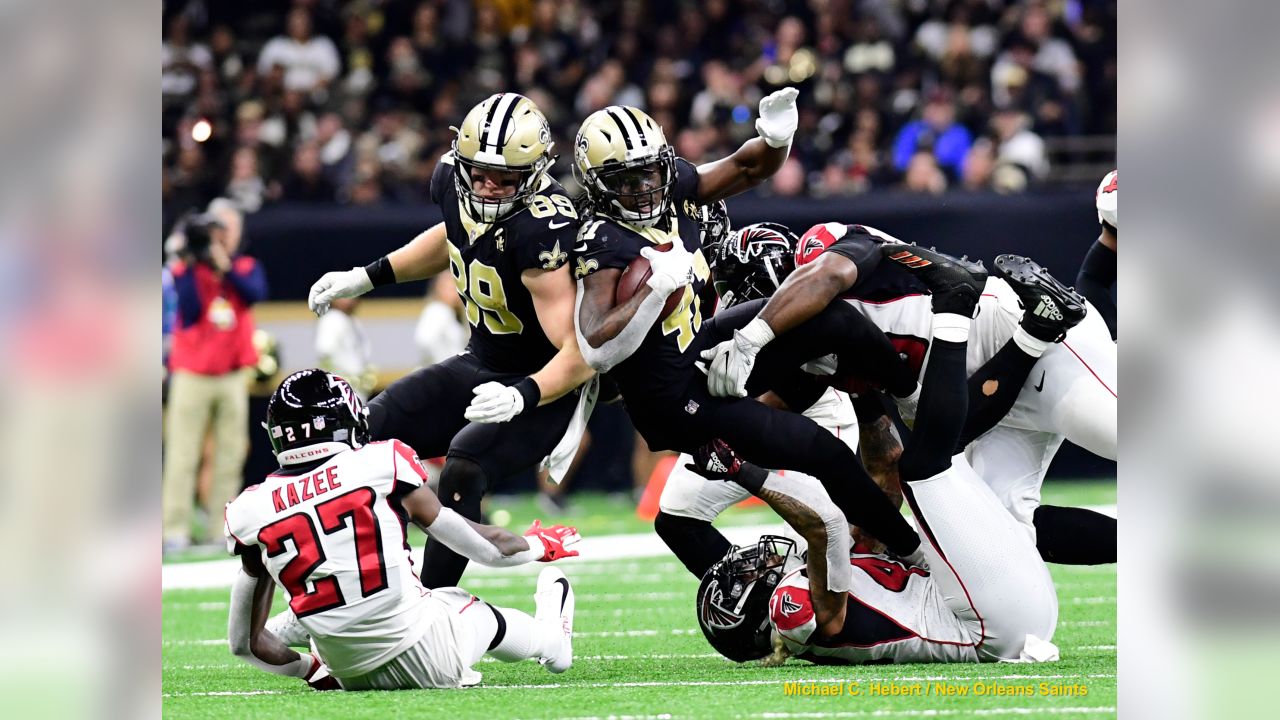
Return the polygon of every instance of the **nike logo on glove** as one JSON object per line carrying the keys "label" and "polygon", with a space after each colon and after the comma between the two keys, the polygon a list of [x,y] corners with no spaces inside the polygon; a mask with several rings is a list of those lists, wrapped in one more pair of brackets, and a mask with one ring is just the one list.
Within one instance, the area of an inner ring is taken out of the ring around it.
{"label": "nike logo on glove", "polygon": [[1038,392],[1042,391],[1044,384],[1046,371],[1042,371],[1042,376],[1041,380],[1039,384],[1035,386],[1035,390]]}

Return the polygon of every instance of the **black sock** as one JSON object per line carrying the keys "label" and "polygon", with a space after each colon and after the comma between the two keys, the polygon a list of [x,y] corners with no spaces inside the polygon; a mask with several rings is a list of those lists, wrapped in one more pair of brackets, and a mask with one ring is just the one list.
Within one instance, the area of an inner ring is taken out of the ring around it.
{"label": "black sock", "polygon": [[1117,520],[1104,514],[1082,508],[1074,508],[1043,505],[1036,509],[1033,520],[1037,535],[1037,548],[1045,562],[1072,565],[1092,565],[1113,563],[1117,562]]}
{"label": "black sock", "polygon": [[916,416],[916,422],[906,442],[899,464],[901,481],[921,480],[940,473],[949,467],[967,416],[967,385],[965,379],[965,367],[967,343],[939,340],[935,338],[931,346]]}
{"label": "black sock", "polygon": [[968,380],[968,393],[969,407],[964,429],[957,447],[958,451],[999,423],[1011,409],[1038,359],[1027,354],[1011,339]]}
{"label": "black sock", "polygon": [[695,577],[701,579],[709,568],[723,558],[733,545],[707,521],[679,516],[660,511],[655,519],[655,531],[676,556]]}

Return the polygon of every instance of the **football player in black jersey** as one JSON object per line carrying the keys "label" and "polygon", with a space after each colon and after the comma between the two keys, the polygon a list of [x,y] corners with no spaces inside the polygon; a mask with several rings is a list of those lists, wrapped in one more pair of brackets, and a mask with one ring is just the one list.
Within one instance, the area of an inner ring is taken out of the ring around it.
{"label": "football player in black jersey", "polygon": [[[1091,348],[1110,349],[1102,327],[1085,327],[1068,336],[1085,318],[1088,306],[1083,297],[1065,286],[1032,261],[1024,260],[1012,272],[997,264],[998,280],[989,281],[981,298],[987,309],[975,319],[968,387],[971,422],[960,436],[971,460],[1017,518],[1032,527],[1044,560],[1064,564],[1115,563],[1117,519],[1092,510],[1039,504],[1040,484],[1058,445],[1044,449],[1032,442],[1032,432],[1063,436],[1085,446],[1080,428],[1092,427],[1109,412],[1106,405],[1070,405],[1043,391],[1045,375],[1062,385],[1074,387],[1073,376],[1091,387],[1098,379],[1085,361]],[[767,224],[748,226],[731,235],[717,253],[716,282],[724,304],[738,298],[770,297],[756,320],[781,334],[835,302],[846,300],[888,333],[914,370],[921,371],[928,349],[928,289],[916,272],[946,257],[934,251],[903,243],[875,228],[837,223],[816,224],[799,238],[784,227]],[[781,262],[779,249],[772,254],[746,253],[754,229],[769,226],[779,231],[773,237],[793,244],[794,262]],[[732,388],[734,368],[743,349],[722,342],[710,370],[710,387]],[[971,443],[1003,421],[1017,402],[1052,406],[1051,419],[1020,411],[1013,424],[1018,428],[993,449],[994,436]],[[1000,298],[1012,293],[1026,309],[1016,324],[1003,322]],[[837,366],[825,381],[840,389],[861,394],[865,386],[856,376],[850,383]],[[1040,385],[1022,382],[1033,367],[1039,370]],[[1053,344],[1074,338],[1074,347],[1058,351]],[[915,407],[899,403],[905,420]],[[885,254],[885,247],[902,249]]]}
{"label": "football player in black jersey", "polygon": [[[578,352],[572,317],[575,290],[567,262],[580,223],[573,203],[547,172],[553,161],[549,127],[543,113],[526,96],[499,92],[472,108],[458,128],[452,151],[443,156],[431,177],[430,196],[443,210],[444,220],[400,248],[362,268],[326,274],[312,286],[309,302],[314,312],[323,313],[332,299],[359,295],[381,285],[424,279],[448,269],[453,276],[472,332],[466,352],[398,379],[370,403],[372,438],[399,438],[425,457],[447,455],[439,492],[443,504],[473,521],[480,519],[482,498],[491,481],[532,466],[547,456],[565,434],[578,402],[577,388],[594,374]],[[420,579],[426,587],[456,586],[467,560],[436,542],[428,543]]]}
{"label": "football player in black jersey", "polygon": [[[651,449],[692,451],[713,438],[722,438],[763,467],[790,469],[816,476],[848,516],[905,558],[918,552],[919,540],[904,519],[862,469],[849,447],[806,417],[752,400],[712,397],[695,365],[700,353],[741,328],[758,311],[758,302],[720,313],[704,323],[700,297],[710,272],[700,245],[700,207],[743,192],[770,177],[784,163],[797,125],[796,90],[787,88],[762,99],[756,128],[760,135],[728,157],[698,167],[676,156],[657,123],[638,108],[611,105],[585,119],[575,140],[575,170],[592,212],[583,222],[574,251],[574,275],[579,285],[576,317],[580,348],[590,364],[616,381],[633,422]],[[791,408],[803,410],[813,401],[796,403],[772,382],[775,368],[796,369],[806,360],[842,349],[841,359],[867,364],[870,371],[896,376],[888,382],[897,395],[914,390],[915,382],[884,336],[861,317],[832,306],[834,311],[795,331],[761,361],[756,395],[773,388]],[[727,542],[706,523],[667,528],[660,522],[655,526],[669,546],[690,549],[680,559],[689,567],[705,567],[722,557]],[[649,261],[651,276],[619,305],[616,291],[624,269],[641,255]],[[659,317],[670,294],[679,293],[679,305],[667,317]],[[833,349],[825,339],[834,337],[847,344]],[[858,342],[859,327],[867,340]]]}

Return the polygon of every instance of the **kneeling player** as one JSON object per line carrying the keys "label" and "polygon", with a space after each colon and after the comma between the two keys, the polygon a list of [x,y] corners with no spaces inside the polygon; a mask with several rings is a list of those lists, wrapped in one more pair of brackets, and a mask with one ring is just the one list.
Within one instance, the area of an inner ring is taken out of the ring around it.
{"label": "kneeling player", "polygon": [[850,544],[837,510],[739,458],[724,443],[715,443],[700,454],[697,468],[708,477],[733,479],[770,504],[810,545],[803,568],[788,569],[789,541],[766,536],[755,548],[736,548],[705,577],[698,598],[699,622],[712,645],[738,662],[768,655],[770,631],[776,632],[776,660],[791,655],[826,663],[909,662],[965,662],[1057,659],[1057,650],[1050,642],[1057,620],[1057,598],[1049,573],[1027,535],[958,451],[970,419],[964,359],[970,326],[985,272],[950,259],[930,272],[957,277],[961,281],[933,295],[933,341],[915,427],[898,464],[904,492],[917,519],[927,564],[909,565],[882,555],[847,552]]}
{"label": "kneeling player", "polygon": [[[511,566],[538,560],[546,562],[578,554],[564,546],[579,540],[575,529],[561,526],[542,528],[538,522],[523,539],[503,529],[474,523],[442,505],[426,484],[426,474],[412,449],[396,440],[368,444],[367,409],[343,378],[312,368],[287,377],[269,400],[266,428],[282,468],[226,505],[227,543],[243,562],[232,591],[228,629],[231,652],[257,667],[275,674],[301,678],[319,689],[455,688],[476,685],[481,675],[470,668],[486,653],[506,662],[535,658],[554,674],[571,667],[574,596],[564,573],[549,567],[538,577],[534,617],[517,610],[495,607],[456,587],[425,589],[414,575],[405,532],[408,518],[457,553],[489,566]],[[265,627],[276,584],[284,589],[294,615],[310,636],[315,653],[301,656]]]}

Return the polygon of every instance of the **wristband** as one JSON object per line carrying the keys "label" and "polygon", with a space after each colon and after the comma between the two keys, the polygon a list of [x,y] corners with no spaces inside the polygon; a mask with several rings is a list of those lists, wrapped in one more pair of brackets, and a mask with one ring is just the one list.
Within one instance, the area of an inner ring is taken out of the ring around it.
{"label": "wristband", "polygon": [[397,283],[394,272],[388,257],[384,255],[366,266],[364,268],[374,288]]}
{"label": "wristband", "polygon": [[524,402],[523,409],[523,413],[537,407],[541,397],[541,391],[535,380],[531,377],[526,377],[513,386],[521,396]]}
{"label": "wristband", "polygon": [[754,495],[758,494],[762,488],[764,483],[768,477],[768,471],[744,460],[740,462],[740,467],[737,473],[732,477],[733,481]]}

